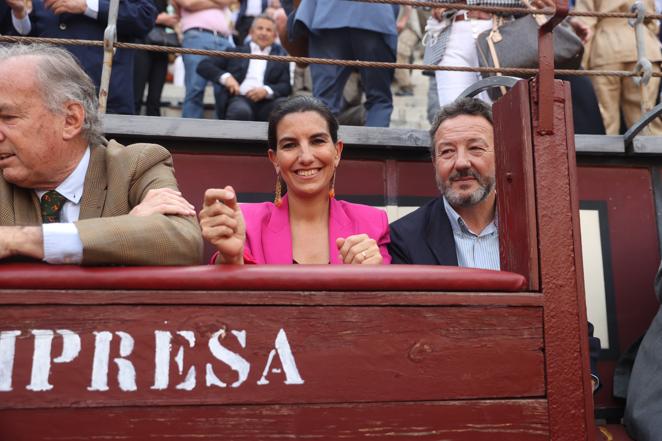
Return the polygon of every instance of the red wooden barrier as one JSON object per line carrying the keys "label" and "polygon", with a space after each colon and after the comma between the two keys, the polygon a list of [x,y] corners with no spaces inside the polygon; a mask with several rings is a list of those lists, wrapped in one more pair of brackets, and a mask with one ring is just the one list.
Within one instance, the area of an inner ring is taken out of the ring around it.
{"label": "red wooden barrier", "polygon": [[[576,182],[568,90],[558,81],[553,88],[553,133],[536,131],[538,104],[528,82],[522,82],[495,106],[501,249],[504,272],[436,267],[377,267],[286,266],[163,268],[79,268],[18,264],[0,266],[0,440],[81,439],[139,440],[152,439],[295,439],[538,440],[569,441],[595,439],[588,372],[586,328],[577,219]],[[513,121],[513,108],[522,110]]]}
{"label": "red wooden barrier", "polygon": [[504,435],[513,440],[547,439],[542,316],[542,297],[538,293],[522,292],[527,280],[513,273],[438,267],[365,268],[311,267],[82,268],[16,264],[0,266],[0,439],[16,440],[105,438],[110,439],[188,439],[201,436],[211,439],[263,439],[277,437],[365,438],[485,440]]}

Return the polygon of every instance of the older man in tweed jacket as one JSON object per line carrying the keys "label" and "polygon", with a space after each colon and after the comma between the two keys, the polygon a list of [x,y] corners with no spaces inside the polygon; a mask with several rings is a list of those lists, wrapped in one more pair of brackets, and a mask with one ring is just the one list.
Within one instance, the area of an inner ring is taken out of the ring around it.
{"label": "older man in tweed jacket", "polygon": [[11,45],[0,48],[0,259],[17,256],[39,259],[51,263],[161,265],[195,264],[201,261],[202,242],[193,207],[178,194],[170,154],[164,148],[151,144],[137,144],[125,147],[101,138],[94,85],[69,52],[55,47]]}

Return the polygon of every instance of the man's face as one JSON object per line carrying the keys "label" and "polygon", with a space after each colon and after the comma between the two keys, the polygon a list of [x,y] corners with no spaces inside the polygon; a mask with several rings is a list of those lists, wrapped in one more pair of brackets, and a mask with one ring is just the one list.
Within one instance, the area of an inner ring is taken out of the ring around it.
{"label": "man's face", "polygon": [[253,22],[250,33],[251,40],[255,43],[262,49],[273,44],[276,38],[276,33],[275,24],[269,20],[265,19],[257,19]]}
{"label": "man's face", "polygon": [[47,107],[42,97],[39,85],[35,75],[37,59],[31,56],[22,56],[0,62],[0,170],[5,180],[20,187],[29,188],[54,188],[64,173],[70,172],[71,153],[64,149],[63,136],[63,129],[66,117],[52,112]]}
{"label": "man's face", "polygon": [[436,181],[439,189],[453,207],[468,207],[482,202],[493,191],[495,183],[495,168],[493,128],[489,121],[480,116],[466,115],[461,115],[446,120],[440,125],[434,137],[435,147],[435,157],[434,162],[436,174]]}

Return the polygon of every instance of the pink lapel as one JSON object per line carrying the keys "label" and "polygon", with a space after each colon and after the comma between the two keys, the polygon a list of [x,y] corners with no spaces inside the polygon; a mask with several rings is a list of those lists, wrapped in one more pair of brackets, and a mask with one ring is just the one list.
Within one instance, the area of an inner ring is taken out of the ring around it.
{"label": "pink lapel", "polygon": [[271,214],[270,219],[266,227],[262,232],[262,245],[265,261],[274,264],[292,264],[292,239],[289,218],[288,199],[286,194],[283,198],[281,207],[271,206]]}
{"label": "pink lapel", "polygon": [[344,238],[353,234],[351,227],[351,222],[340,202],[334,198],[330,200],[329,229],[329,252],[331,264],[341,264],[342,262],[338,256],[338,249],[336,245],[336,239],[340,237]]}

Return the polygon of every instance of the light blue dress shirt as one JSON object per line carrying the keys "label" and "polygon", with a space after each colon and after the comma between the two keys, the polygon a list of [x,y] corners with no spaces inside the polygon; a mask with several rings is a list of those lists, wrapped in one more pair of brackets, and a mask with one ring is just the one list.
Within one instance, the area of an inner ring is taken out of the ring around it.
{"label": "light blue dress shirt", "polygon": [[450,222],[454,237],[458,262],[459,267],[466,267],[499,270],[500,268],[499,248],[498,227],[496,218],[491,222],[477,235],[469,229],[461,217],[452,207],[444,196],[443,200],[445,209]]}

